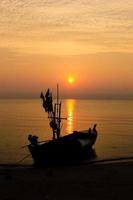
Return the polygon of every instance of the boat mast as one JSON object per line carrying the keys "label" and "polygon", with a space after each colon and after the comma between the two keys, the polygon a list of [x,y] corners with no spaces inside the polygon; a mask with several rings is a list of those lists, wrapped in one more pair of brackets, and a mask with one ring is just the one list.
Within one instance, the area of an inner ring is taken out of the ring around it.
{"label": "boat mast", "polygon": [[56,103],[57,107],[57,113],[56,111],[57,115],[56,117],[57,119],[57,138],[61,137],[60,136],[60,131],[61,117],[61,102],[59,102],[59,86],[57,83],[57,105]]}
{"label": "boat mast", "polygon": [[[59,85],[57,83],[57,100],[56,109],[57,117],[56,115],[57,119],[57,124],[58,124],[59,111]],[[58,127],[59,126],[57,126],[57,127]]]}

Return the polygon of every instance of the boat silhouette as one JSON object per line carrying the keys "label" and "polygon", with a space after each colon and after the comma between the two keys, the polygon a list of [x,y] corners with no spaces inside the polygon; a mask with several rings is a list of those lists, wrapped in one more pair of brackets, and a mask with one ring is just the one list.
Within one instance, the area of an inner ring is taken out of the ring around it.
{"label": "boat silhouette", "polygon": [[27,146],[30,152],[33,159],[35,167],[36,166],[46,166],[51,164],[60,163],[64,163],[68,161],[75,161],[91,157],[96,154],[93,148],[97,138],[97,135],[96,124],[94,124],[94,127],[87,130],[79,131],[73,131],[73,133],[63,136],[61,136],[61,121],[64,120],[68,120],[65,118],[61,117],[61,106],[62,104],[59,98],[59,88],[57,84],[57,98],[56,103],[53,103],[52,93],[51,93],[49,89],[47,91],[45,95],[41,92],[40,98],[41,98],[43,102],[43,106],[44,110],[48,113],[48,117],[50,121],[50,123],[49,124],[52,130],[53,137],[51,140],[42,142],[38,142],[38,138],[39,137],[30,135],[29,134],[28,139],[31,143]]}

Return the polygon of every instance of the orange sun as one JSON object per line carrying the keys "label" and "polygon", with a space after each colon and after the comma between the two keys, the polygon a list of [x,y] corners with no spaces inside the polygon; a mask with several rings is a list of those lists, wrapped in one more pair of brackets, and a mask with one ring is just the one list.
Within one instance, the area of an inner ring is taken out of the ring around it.
{"label": "orange sun", "polygon": [[73,76],[69,76],[68,79],[68,83],[72,84],[75,80]]}

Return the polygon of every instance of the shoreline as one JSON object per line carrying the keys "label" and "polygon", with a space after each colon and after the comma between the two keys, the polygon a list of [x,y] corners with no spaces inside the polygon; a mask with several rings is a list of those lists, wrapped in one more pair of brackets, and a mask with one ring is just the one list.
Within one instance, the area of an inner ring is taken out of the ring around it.
{"label": "shoreline", "polygon": [[124,199],[133,197],[133,191],[132,193],[133,183],[133,160],[127,161],[111,162],[103,162],[94,164],[59,166],[45,168],[23,167],[12,167],[8,165],[8,167],[0,167],[0,192],[2,200],[12,200],[23,199],[27,200],[31,199],[46,200],[66,200],[71,199],[82,200],[95,200],[100,199],[104,200]]}
{"label": "shoreline", "polygon": [[[125,157],[111,158],[100,159],[98,160],[99,159],[95,160],[87,160],[77,161],[65,163],[64,162],[63,167],[64,165],[69,166],[77,166],[75,165],[80,166],[84,165],[101,164],[112,163],[121,162],[119,163],[124,162],[133,162],[133,156],[125,156],[127,157],[123,156]],[[9,167],[21,167],[30,168],[34,168],[33,164],[25,164],[9,163],[0,163],[0,168]],[[56,165],[59,166],[61,165]]]}

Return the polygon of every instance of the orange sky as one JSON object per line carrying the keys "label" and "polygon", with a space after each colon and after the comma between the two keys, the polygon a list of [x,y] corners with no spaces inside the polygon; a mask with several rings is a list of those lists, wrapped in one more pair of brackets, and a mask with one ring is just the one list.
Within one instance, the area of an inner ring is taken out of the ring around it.
{"label": "orange sky", "polygon": [[[1,0],[0,7],[0,83],[0,98],[13,97],[27,98],[32,97],[38,97],[41,90],[45,90],[49,87],[55,90],[57,81],[60,85],[62,97],[69,98],[133,98],[133,86],[132,82],[133,74],[133,25],[132,21],[133,17],[133,2],[129,0],[112,0],[108,1],[104,0],[95,1],[85,0],[70,1],[64,0],[60,1],[52,0],[43,1],[27,0],[19,1],[21,0],[10,1]],[[73,84],[69,84],[67,80],[70,75],[74,77],[75,80]]]}

